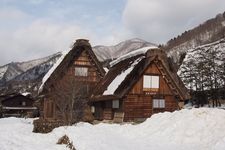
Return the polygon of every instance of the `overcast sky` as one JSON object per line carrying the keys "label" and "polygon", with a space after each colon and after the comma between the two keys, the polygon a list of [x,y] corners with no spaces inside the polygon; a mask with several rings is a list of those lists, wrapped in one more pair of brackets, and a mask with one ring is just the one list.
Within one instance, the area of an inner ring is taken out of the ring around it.
{"label": "overcast sky", "polygon": [[124,40],[132,38],[140,38],[157,44],[164,43],[175,36],[195,26],[216,15],[225,11],[225,0],[0,0],[0,66],[13,61],[24,61],[50,55],[56,52],[68,49],[77,38],[89,38],[91,45],[112,45]]}

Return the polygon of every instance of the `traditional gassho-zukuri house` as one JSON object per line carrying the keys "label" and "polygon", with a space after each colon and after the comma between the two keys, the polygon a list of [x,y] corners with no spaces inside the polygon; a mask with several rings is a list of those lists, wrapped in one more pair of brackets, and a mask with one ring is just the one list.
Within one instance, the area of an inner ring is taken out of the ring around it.
{"label": "traditional gassho-zukuri house", "polygon": [[[65,124],[69,122],[74,124],[73,119],[84,121],[89,121],[87,117],[92,117],[91,110],[87,103],[89,97],[98,82],[104,77],[105,73],[103,68],[92,50],[92,48],[88,41],[89,40],[79,39],[74,44],[72,49],[68,52],[62,55],[49,71],[44,77],[41,85],[39,91],[39,97],[41,97],[40,104],[40,118],[34,122],[34,132],[49,132],[54,128]],[[71,110],[80,111],[82,112],[76,112],[76,116]],[[85,109],[86,115],[81,109]],[[90,114],[91,116],[86,116]]]}
{"label": "traditional gassho-zukuri house", "polygon": [[92,109],[94,109],[94,115],[95,119],[102,120],[112,120],[116,117],[121,121],[140,121],[151,116],[152,114],[160,112],[169,111],[173,111],[181,109],[184,100],[189,99],[190,97],[187,90],[173,68],[172,64],[167,57],[164,51],[155,47],[145,47],[132,52],[125,55],[121,57],[110,63],[111,67],[105,77],[101,81],[98,85],[91,98]]}

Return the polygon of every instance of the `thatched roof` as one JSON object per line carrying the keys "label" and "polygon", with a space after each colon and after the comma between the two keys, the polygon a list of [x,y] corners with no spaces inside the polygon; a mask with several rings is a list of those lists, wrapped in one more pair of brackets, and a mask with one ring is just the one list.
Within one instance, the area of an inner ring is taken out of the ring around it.
{"label": "thatched roof", "polygon": [[57,81],[55,80],[61,77],[62,77],[66,70],[67,69],[73,64],[74,60],[78,58],[81,54],[84,51],[88,52],[88,53],[95,64],[98,70],[98,71],[102,77],[105,75],[105,72],[101,64],[98,60],[96,56],[92,50],[92,48],[88,41],[89,40],[82,39],[78,39],[74,44],[72,49],[67,53],[63,55],[49,71],[44,77],[42,81],[42,83],[39,89],[39,93],[43,92],[44,90],[48,89],[52,82]]}
{"label": "thatched roof", "polygon": [[143,51],[143,53],[137,53],[137,55],[133,55],[130,57],[126,57],[126,59],[121,59],[121,61],[117,61],[117,63],[113,63],[113,64],[109,71],[103,79],[98,85],[91,98],[91,101],[95,101],[110,100],[114,99],[123,98],[131,89],[134,85],[142,76],[144,72],[149,66],[152,63],[156,63],[157,61],[161,62],[162,66],[164,69],[164,71],[178,92],[178,95],[182,101],[183,100],[188,99],[190,96],[185,86],[176,73],[175,69],[173,67],[172,61],[170,61],[163,50],[156,48],[152,48],[154,49],[148,49]]}

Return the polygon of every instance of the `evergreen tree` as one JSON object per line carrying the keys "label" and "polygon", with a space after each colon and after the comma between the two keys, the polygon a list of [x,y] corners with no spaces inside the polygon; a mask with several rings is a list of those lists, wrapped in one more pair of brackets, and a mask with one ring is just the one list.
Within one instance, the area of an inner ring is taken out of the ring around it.
{"label": "evergreen tree", "polygon": [[195,92],[191,94],[193,98],[194,104],[195,102],[198,106],[200,104],[201,106],[208,103],[207,99],[211,99],[213,103],[213,107],[221,105],[220,104],[219,99],[219,95],[223,95],[220,93],[222,93],[220,89],[225,88],[225,52],[223,52],[223,48],[224,49],[221,45],[222,45],[224,41],[220,41],[222,42],[220,44],[212,45],[208,45],[203,47],[199,47],[191,51],[190,50],[187,56],[186,56],[182,65],[179,73],[183,81],[187,87],[188,88],[192,91],[194,90]]}

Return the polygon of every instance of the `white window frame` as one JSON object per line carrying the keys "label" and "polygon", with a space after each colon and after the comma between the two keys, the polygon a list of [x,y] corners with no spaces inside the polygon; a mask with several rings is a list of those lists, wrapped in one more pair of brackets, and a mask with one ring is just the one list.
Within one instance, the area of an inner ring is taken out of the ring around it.
{"label": "white window frame", "polygon": [[87,77],[88,75],[88,68],[86,67],[78,67],[76,66],[74,70],[75,72],[75,76],[80,76]]}
{"label": "white window frame", "polygon": [[119,106],[119,100],[113,100],[112,103],[112,108],[119,108],[120,104]]}
{"label": "white window frame", "polygon": [[165,108],[165,99],[153,99],[153,108]]}
{"label": "white window frame", "polygon": [[144,75],[143,78],[143,88],[150,89],[152,88],[159,89],[159,85],[160,79],[158,75]]}

